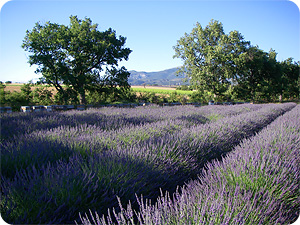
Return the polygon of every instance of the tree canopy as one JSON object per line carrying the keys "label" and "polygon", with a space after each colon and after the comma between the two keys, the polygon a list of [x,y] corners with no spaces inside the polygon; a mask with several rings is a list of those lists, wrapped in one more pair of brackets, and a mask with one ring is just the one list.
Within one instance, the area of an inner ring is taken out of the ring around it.
{"label": "tree canopy", "polygon": [[[97,29],[98,24],[92,24],[91,19],[87,18],[83,20],[78,19],[77,16],[70,16],[70,26],[61,25],[54,23],[47,22],[43,25],[37,22],[31,31],[26,30],[26,35],[23,41],[22,48],[31,53],[29,60],[30,65],[37,65],[36,73],[41,73],[43,82],[53,85],[61,95],[63,102],[72,95],[80,95],[80,104],[85,104],[85,94],[87,90],[96,90],[107,86],[116,87],[116,86],[129,87],[128,80],[129,74],[125,67],[118,68],[118,62],[124,60],[128,60],[129,54],[133,51],[125,47],[126,38],[122,36],[117,37],[116,32],[110,28],[102,32]],[[62,84],[66,85],[63,88]]]}
{"label": "tree canopy", "polygon": [[289,59],[281,63],[276,60],[277,53],[272,48],[268,54],[256,46],[252,46],[249,41],[245,41],[241,33],[237,31],[231,31],[227,34],[225,34],[222,23],[212,19],[209,24],[204,28],[198,22],[190,34],[185,33],[185,35],[179,39],[174,47],[175,53],[174,58],[181,58],[183,62],[182,67],[178,70],[178,74],[183,74],[188,78],[195,89],[212,93],[216,100],[221,99],[223,100],[231,98],[233,94],[237,98],[255,101],[263,98],[270,101],[276,99],[282,100],[283,95],[290,98],[294,97],[299,98],[300,89],[299,64]]}
{"label": "tree canopy", "polygon": [[240,62],[239,58],[246,50],[249,44],[248,42],[244,41],[243,37],[238,31],[233,31],[228,34],[225,34],[222,23],[213,20],[204,29],[198,22],[191,33],[187,34],[178,41],[176,46],[174,46],[175,53],[174,57],[181,58],[184,64],[178,72],[184,74],[188,77],[195,88],[210,91],[216,96],[223,95],[232,79],[235,79],[238,72],[238,66]]}

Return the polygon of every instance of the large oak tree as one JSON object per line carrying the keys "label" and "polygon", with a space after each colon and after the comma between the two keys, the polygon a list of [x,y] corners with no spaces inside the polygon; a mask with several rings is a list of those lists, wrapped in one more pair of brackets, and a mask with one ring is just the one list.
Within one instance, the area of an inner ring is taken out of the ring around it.
{"label": "large oak tree", "polygon": [[225,34],[222,23],[215,20],[212,20],[204,29],[198,22],[190,34],[185,34],[177,43],[174,47],[175,53],[174,57],[183,59],[183,65],[179,70],[179,74],[184,74],[189,78],[192,85],[197,89],[203,91],[210,91],[217,97],[224,97],[224,94],[228,89],[231,84],[237,77],[239,73],[240,64],[242,63],[243,57],[250,43],[245,41],[242,35],[236,31],[232,31],[228,34]]}
{"label": "large oak tree", "polygon": [[[29,56],[29,61],[30,65],[37,65],[36,73],[41,73],[43,77],[41,79],[46,83],[53,85],[65,100],[68,98],[68,93],[72,92],[80,96],[80,103],[85,105],[85,94],[87,90],[91,90],[103,87],[107,85],[114,86],[129,86],[128,82],[129,72],[123,67],[118,69],[118,61],[127,60],[131,50],[125,47],[126,38],[122,36],[117,37],[115,31],[110,28],[102,32],[97,29],[98,25],[92,23],[91,19],[87,18],[80,20],[75,16],[71,16],[69,26],[47,22],[43,25],[37,23],[31,31],[27,31],[22,46],[27,51],[33,54]],[[66,85],[63,88],[62,84]]]}

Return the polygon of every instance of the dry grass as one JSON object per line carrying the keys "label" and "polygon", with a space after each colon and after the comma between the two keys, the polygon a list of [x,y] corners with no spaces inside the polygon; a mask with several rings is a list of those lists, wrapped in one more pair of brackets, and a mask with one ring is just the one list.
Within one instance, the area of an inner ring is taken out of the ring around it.
{"label": "dry grass", "polygon": [[21,90],[21,85],[6,85],[5,89],[3,90],[12,92],[15,91],[20,92]]}
{"label": "dry grass", "polygon": [[[11,91],[11,92],[15,91],[19,92],[21,91],[21,87],[24,85],[20,83],[13,83],[11,84],[4,84],[6,85],[5,90],[6,91]],[[161,89],[166,90],[176,90],[176,88],[171,87],[155,86],[146,86],[145,89],[158,89],[163,90]],[[52,90],[53,93],[55,93],[57,92],[55,88],[54,87],[50,87],[47,89]],[[144,86],[130,86],[133,88],[144,88]],[[34,86],[32,87],[31,87],[33,90],[38,87]]]}
{"label": "dry grass", "polygon": [[[5,84],[6,88],[5,86],[5,91],[9,91],[11,92],[15,91],[17,92],[21,92],[21,88],[23,85],[24,84],[17,83],[14,83],[10,84]],[[57,90],[53,87],[48,87],[47,89],[51,91],[52,91],[53,94],[56,94]],[[37,88],[37,87],[41,87],[39,86],[34,86],[30,88],[33,90]]]}
{"label": "dry grass", "polygon": [[[146,86],[144,89],[144,86],[131,86],[132,89],[137,88],[140,90],[135,90],[137,96],[140,96],[143,91],[141,90],[145,90],[145,92],[154,92],[156,96],[160,96],[163,95],[167,97],[171,96],[169,91],[171,91],[171,92],[176,90],[177,89],[172,87],[156,86]],[[13,91],[20,92],[21,92],[21,87],[24,85],[21,83],[14,83],[10,84],[6,84],[5,91],[15,92]],[[57,92],[57,90],[53,87],[48,87],[47,89],[51,91],[54,96]],[[31,91],[32,90],[36,89],[38,87],[42,87],[40,86],[35,86],[31,87]],[[163,92],[164,93],[159,93],[159,91]],[[179,93],[183,91],[177,91]],[[157,92],[155,91],[156,89],[157,91]]]}

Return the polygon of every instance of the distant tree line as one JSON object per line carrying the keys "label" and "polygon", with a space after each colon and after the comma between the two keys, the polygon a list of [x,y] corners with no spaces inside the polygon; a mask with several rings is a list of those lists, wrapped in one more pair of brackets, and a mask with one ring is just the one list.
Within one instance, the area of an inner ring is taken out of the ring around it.
{"label": "distant tree line", "polygon": [[[31,80],[27,83],[22,85],[20,91],[8,91],[4,88],[7,86],[0,82],[0,106],[11,106],[14,111],[19,111],[21,106],[48,105],[80,105],[79,96],[74,92],[69,93],[68,99],[62,101],[62,97],[60,92],[55,91],[51,90],[51,86],[47,85],[43,85],[38,82],[34,85]],[[86,92],[86,104],[107,104],[125,102],[134,102],[138,101],[136,94],[130,89],[125,91],[121,88],[117,88],[113,89],[108,89],[107,91],[99,92]],[[62,86],[64,89],[68,90],[68,87]]]}
{"label": "distant tree line", "polygon": [[180,58],[183,62],[183,66],[178,70],[178,74],[183,74],[190,82],[193,88],[198,90],[198,96],[207,95],[207,92],[212,93],[212,99],[219,101],[230,101],[233,99],[242,99],[256,102],[261,101],[273,101],[292,100],[299,99],[300,89],[300,62],[293,62],[292,57],[280,62],[276,60],[277,53],[272,49],[267,53],[257,47],[259,46],[252,46],[249,41],[245,41],[241,33],[237,31],[232,31],[226,34],[223,29],[223,25],[218,21],[212,20],[204,29],[198,22],[190,34],[185,34],[177,43],[174,47],[175,53],[174,58]]}
{"label": "distant tree line", "polygon": [[[86,92],[86,104],[96,105],[101,105],[121,103],[152,103],[156,104],[169,103],[179,102],[183,104],[190,102],[207,102],[211,98],[206,96],[206,99],[201,99],[194,93],[190,95],[185,95],[179,94],[175,91],[168,94],[158,94],[154,92],[150,92],[138,93],[138,94],[131,89],[125,91],[121,88],[117,88],[103,92]],[[42,85],[39,83],[33,84],[31,80],[30,82],[22,85],[20,91],[9,91],[5,90],[6,87],[7,86],[0,82],[0,106],[11,106],[14,111],[19,111],[21,106],[48,105],[62,105],[60,93],[55,91],[51,90],[49,85]],[[79,105],[80,103],[78,96],[73,96],[73,98],[70,97],[65,104],[72,105]]]}

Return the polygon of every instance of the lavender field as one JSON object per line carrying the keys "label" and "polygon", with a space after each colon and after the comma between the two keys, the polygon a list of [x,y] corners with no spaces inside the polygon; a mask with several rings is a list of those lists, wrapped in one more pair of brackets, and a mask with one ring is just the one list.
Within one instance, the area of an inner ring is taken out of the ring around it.
{"label": "lavender field", "polygon": [[283,104],[248,104],[229,106],[181,106],[165,107],[153,106],[130,108],[106,108],[75,111],[40,113],[14,113],[1,116],[1,216],[6,222],[14,224],[176,224],[290,224],[299,217],[300,201],[300,106],[293,103]]}

